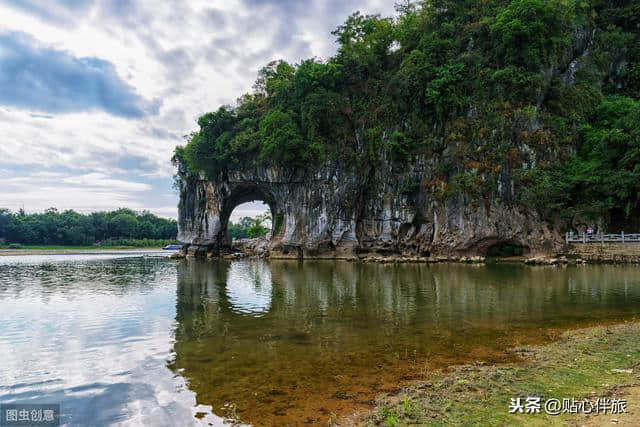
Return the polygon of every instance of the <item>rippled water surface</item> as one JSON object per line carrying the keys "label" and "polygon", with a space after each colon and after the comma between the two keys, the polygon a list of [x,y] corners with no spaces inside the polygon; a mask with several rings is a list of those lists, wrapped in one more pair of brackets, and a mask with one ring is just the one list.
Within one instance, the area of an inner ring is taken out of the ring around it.
{"label": "rippled water surface", "polygon": [[552,330],[635,317],[640,311],[640,271],[637,267],[587,266],[564,268],[526,267],[518,265],[377,265],[337,262],[242,261],[226,262],[174,261],[155,254],[100,255],[5,256],[0,258],[0,403],[29,402],[62,403],[62,422],[71,425],[168,425],[221,424],[225,416],[256,424],[324,424],[332,417],[370,406],[377,393],[394,390],[405,381],[424,378],[434,368],[471,360],[502,361],[514,357],[506,349],[515,344],[546,341]]}

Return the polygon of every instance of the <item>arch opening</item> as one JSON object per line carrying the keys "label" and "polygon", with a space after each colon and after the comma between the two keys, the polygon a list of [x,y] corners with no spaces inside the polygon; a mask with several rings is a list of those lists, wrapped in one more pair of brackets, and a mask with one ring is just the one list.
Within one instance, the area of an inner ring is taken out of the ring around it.
{"label": "arch opening", "polygon": [[229,217],[227,225],[227,235],[232,242],[236,240],[266,236],[273,233],[273,225],[271,209],[269,205],[262,201],[253,201],[240,204],[233,209]]}
{"label": "arch opening", "polygon": [[265,235],[270,239],[274,234],[276,212],[276,204],[270,194],[253,185],[238,185],[224,201],[220,212],[221,228],[218,241],[224,242],[224,246],[231,247],[235,239],[259,237]]}

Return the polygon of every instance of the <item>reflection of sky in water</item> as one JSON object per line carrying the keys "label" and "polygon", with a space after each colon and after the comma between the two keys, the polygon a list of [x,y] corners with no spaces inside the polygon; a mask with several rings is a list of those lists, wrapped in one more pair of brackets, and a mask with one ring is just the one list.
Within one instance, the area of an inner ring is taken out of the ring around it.
{"label": "reflection of sky in water", "polygon": [[[231,402],[247,415],[247,420],[263,421],[279,405],[303,414],[318,413],[336,392],[335,376],[348,371],[349,385],[340,383],[340,391],[372,390],[380,379],[380,362],[390,369],[399,367],[396,354],[409,351],[420,357],[457,357],[461,348],[470,349],[473,342],[488,345],[515,332],[574,322],[637,313],[640,304],[639,270],[635,267],[585,266],[563,269],[501,265],[481,267],[454,265],[367,265],[335,262],[209,261],[186,260],[179,262],[158,257],[103,255],[80,255],[0,257],[0,402],[62,403],[63,421],[69,425],[168,425],[221,424],[221,420],[210,413]],[[209,414],[201,421],[193,417],[197,410]],[[200,400],[212,407],[196,406],[196,392]],[[273,395],[275,384],[282,393]],[[400,379],[389,373],[388,381]]]}
{"label": "reflection of sky in water", "polygon": [[[196,410],[209,411],[205,408],[196,408],[195,395],[187,389],[182,378],[173,374],[166,366],[172,355],[176,297],[176,271],[174,262],[159,258],[118,258],[111,256],[69,256],[55,258],[27,256],[0,258],[0,344],[2,359],[0,366],[0,403],[62,403],[63,423],[70,425],[190,425],[200,422],[192,416]],[[220,425],[219,419],[208,416],[206,420]]]}
{"label": "reflection of sky in water", "polygon": [[12,265],[16,264],[23,265],[40,265],[52,262],[67,262],[76,263],[82,261],[89,261],[143,257],[147,258],[152,257],[163,257],[171,255],[173,252],[169,251],[159,250],[140,251],[136,250],[114,251],[100,250],[100,252],[92,251],[85,251],[88,253],[62,254],[22,255],[8,255],[0,256],[0,268],[4,265]]}
{"label": "reflection of sky in water", "polygon": [[271,306],[272,290],[272,284],[271,271],[268,263],[257,263],[249,261],[232,262],[229,268],[226,282],[227,292],[233,310],[241,313],[254,314],[259,314],[268,312]]}

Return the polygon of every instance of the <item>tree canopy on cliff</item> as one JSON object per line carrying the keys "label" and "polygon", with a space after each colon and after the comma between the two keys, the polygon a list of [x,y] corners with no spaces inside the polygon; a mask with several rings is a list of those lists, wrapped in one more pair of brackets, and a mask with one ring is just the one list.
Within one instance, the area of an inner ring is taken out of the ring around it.
{"label": "tree canopy on cliff", "polygon": [[[176,148],[174,159],[192,173],[203,171],[212,180],[229,169],[273,165],[299,170],[329,159],[362,168],[373,167],[382,160],[401,164],[419,156],[430,159],[434,166],[415,188],[445,199],[461,191],[481,199],[496,197],[534,207],[547,216],[628,217],[639,210],[638,177],[640,70],[640,2],[636,0],[428,0],[398,4],[395,18],[355,13],[333,32],[338,46],[336,55],[325,61],[313,58],[294,65],[274,60],[260,71],[252,93],[242,96],[235,107],[225,106],[198,119],[199,131],[192,134],[186,146]],[[513,181],[511,187],[521,189],[510,196],[496,191],[503,176]]]}

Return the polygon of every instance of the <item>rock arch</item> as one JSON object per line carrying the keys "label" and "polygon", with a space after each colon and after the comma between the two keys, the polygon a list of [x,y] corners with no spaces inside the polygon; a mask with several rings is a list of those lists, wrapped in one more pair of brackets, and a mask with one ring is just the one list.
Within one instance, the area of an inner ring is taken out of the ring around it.
{"label": "rock arch", "polygon": [[[189,245],[188,250],[191,255],[215,255],[231,249],[231,242],[227,231],[230,215],[236,207],[244,203],[254,201],[261,201],[268,205],[274,222],[278,214],[278,204],[275,197],[268,184],[252,181],[225,181],[217,183],[200,179],[181,182],[179,212],[179,227],[178,240]],[[275,235],[275,223],[271,234]]]}
{"label": "rock arch", "polygon": [[230,215],[236,207],[244,203],[254,201],[261,201],[268,205],[272,218],[276,218],[277,205],[273,196],[270,191],[259,184],[248,182],[244,183],[237,183],[230,187],[230,192],[226,197],[222,198],[219,217],[221,226],[218,238],[219,241],[223,243],[225,247],[231,245],[227,231]]}
{"label": "rock arch", "polygon": [[368,255],[407,255],[411,256],[468,255],[484,255],[488,247],[495,242],[518,242],[533,254],[548,252],[562,239],[535,214],[515,204],[498,200],[476,200],[462,193],[443,200],[426,190],[424,178],[427,174],[428,162],[424,160],[408,164],[406,168],[398,170],[383,164],[376,168],[360,169],[352,164],[338,164],[310,165],[307,170],[300,169],[293,171],[282,168],[262,167],[224,172],[214,181],[182,172],[177,176],[180,193],[178,228],[178,239],[187,245],[187,255],[216,255],[230,247],[226,231],[230,212],[241,203],[252,200],[261,200],[268,204],[272,213],[273,231],[269,249],[271,256],[289,258],[353,258]]}

